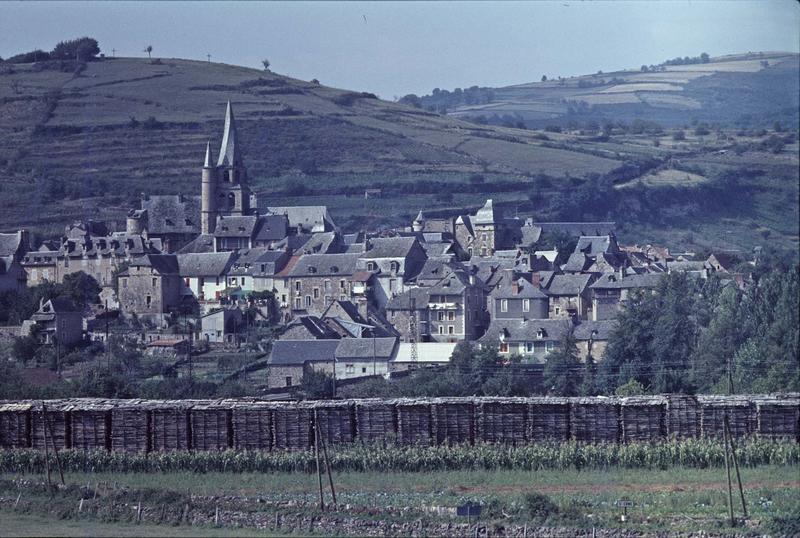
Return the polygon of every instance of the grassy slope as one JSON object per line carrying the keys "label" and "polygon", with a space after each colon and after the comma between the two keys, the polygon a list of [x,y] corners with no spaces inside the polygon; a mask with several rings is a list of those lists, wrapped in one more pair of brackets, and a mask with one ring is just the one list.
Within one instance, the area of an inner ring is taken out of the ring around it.
{"label": "grassy slope", "polygon": [[[537,173],[550,175],[552,185],[543,189],[546,196],[570,187],[574,180],[592,172],[604,173],[628,160],[679,154],[683,161],[703,167],[704,176],[729,168],[756,167],[769,171],[754,187],[753,203],[745,211],[735,207],[721,215],[691,215],[657,226],[625,225],[622,236],[623,241],[658,242],[680,249],[708,246],[746,248],[769,241],[798,249],[797,144],[788,146],[780,156],[759,152],[720,156],[713,153],[731,143],[711,135],[700,138],[688,133],[686,142],[674,142],[668,132],[658,138],[650,135],[615,135],[605,142],[575,133],[545,133],[499,127],[481,126],[376,99],[341,99],[349,92],[243,67],[183,60],[165,60],[159,66],[142,59],[118,59],[92,63],[79,76],[53,71],[34,72],[30,66],[18,66],[16,73],[0,75],[0,221],[2,231],[24,226],[49,234],[59,234],[71,219],[85,217],[109,219],[121,227],[126,210],[137,205],[139,192],[199,194],[199,164],[206,140],[219,143],[225,100],[234,102],[251,181],[264,204],[327,204],[337,222],[350,229],[407,223],[420,208],[476,206],[489,196],[523,215],[532,210],[527,199]],[[486,176],[482,192],[466,192],[458,187],[476,172]],[[363,188],[388,187],[396,189],[382,198],[364,199]],[[163,124],[158,130],[130,126],[131,116],[141,122],[151,116]],[[441,197],[442,188],[423,188],[432,182],[452,184],[453,200]],[[308,190],[301,195],[287,195],[286,186],[298,182]],[[648,74],[651,79],[677,76],[671,72]],[[756,69],[729,61],[727,69]],[[664,182],[646,180],[642,182],[651,189]],[[686,66],[684,71],[695,71],[703,66]],[[529,91],[522,85],[513,92]]]}

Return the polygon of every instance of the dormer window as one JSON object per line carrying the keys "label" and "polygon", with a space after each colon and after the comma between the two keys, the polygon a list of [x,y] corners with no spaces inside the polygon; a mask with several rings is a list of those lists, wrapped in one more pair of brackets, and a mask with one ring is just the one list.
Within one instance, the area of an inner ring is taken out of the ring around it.
{"label": "dormer window", "polygon": [[165,224],[169,226],[174,226],[174,222],[170,219],[165,219]]}
{"label": "dormer window", "polygon": [[400,269],[400,266],[398,262],[394,261],[390,263],[390,269],[392,273],[398,273]]}
{"label": "dormer window", "polygon": [[542,339],[548,336],[545,330],[541,328],[538,330],[536,335],[538,339]]}
{"label": "dormer window", "polygon": [[339,267],[337,266],[331,266],[330,270],[332,274],[333,273],[338,273],[339,271]]}
{"label": "dormer window", "polygon": [[190,226],[193,224],[191,220],[187,218],[188,219],[184,219],[185,225]]}
{"label": "dormer window", "polygon": [[245,227],[243,226],[239,226],[238,229],[240,232],[244,232],[245,231]]}
{"label": "dormer window", "polygon": [[376,267],[376,264],[373,262],[368,262],[367,265],[367,270],[370,271],[375,271]]}
{"label": "dormer window", "polygon": [[308,273],[313,274],[317,272],[317,268],[313,266],[309,266],[308,269]]}

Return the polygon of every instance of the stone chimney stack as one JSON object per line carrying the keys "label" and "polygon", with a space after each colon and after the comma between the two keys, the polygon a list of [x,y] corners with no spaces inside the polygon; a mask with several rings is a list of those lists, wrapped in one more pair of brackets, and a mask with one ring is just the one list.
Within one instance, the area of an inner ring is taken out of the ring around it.
{"label": "stone chimney stack", "polygon": [[531,276],[532,285],[536,288],[541,288],[541,278],[539,273],[537,272],[533,272]]}

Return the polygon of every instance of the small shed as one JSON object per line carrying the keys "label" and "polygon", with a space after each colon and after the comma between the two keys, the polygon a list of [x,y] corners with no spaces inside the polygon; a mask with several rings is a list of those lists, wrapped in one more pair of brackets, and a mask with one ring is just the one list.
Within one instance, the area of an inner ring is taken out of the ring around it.
{"label": "small shed", "polygon": [[7,449],[11,449],[26,448],[30,446],[31,440],[31,411],[33,404],[29,402],[16,402],[9,401],[5,402],[0,402],[0,448]]}
{"label": "small shed", "polygon": [[70,413],[71,425],[71,448],[81,450],[107,450],[111,448],[112,426],[112,411],[114,407],[113,401],[100,399],[79,399],[70,401],[63,409]]}
{"label": "small shed", "polygon": [[355,424],[354,403],[351,401],[331,402],[327,401],[315,403],[314,410],[322,438],[327,445],[331,445],[352,443],[355,439]]}
{"label": "small shed", "polygon": [[266,402],[252,401],[236,401],[232,409],[233,437],[233,447],[238,450],[272,450],[272,405]]}
{"label": "small shed", "polygon": [[591,398],[571,398],[570,431],[572,439],[581,442],[618,442],[620,438],[620,408],[618,399],[606,397],[595,397]]}
{"label": "small shed", "polygon": [[426,446],[432,444],[433,437],[432,432],[431,403],[425,400],[403,399],[396,400],[397,424],[397,443],[403,445],[421,445]]}
{"label": "small shed", "polygon": [[664,438],[666,434],[665,419],[667,402],[665,398],[660,396],[636,396],[623,398],[620,403],[620,417],[622,438],[623,442],[642,441],[654,441]]}
{"label": "small shed", "polygon": [[457,444],[473,444],[475,437],[475,405],[473,399],[459,398],[439,398],[432,401],[432,425],[436,444],[452,445]]}
{"label": "small shed", "polygon": [[533,442],[550,441],[565,441],[569,439],[570,431],[570,403],[567,398],[547,397],[528,398],[528,413],[529,427],[528,438]]}
{"label": "small shed", "polygon": [[166,451],[185,450],[191,448],[191,429],[189,411],[195,402],[191,400],[155,400],[148,403],[151,420],[151,440],[150,444],[153,451]]}
{"label": "small shed", "polygon": [[396,437],[396,418],[394,405],[391,401],[376,399],[358,400],[355,405],[357,435],[362,442],[369,444],[374,443],[385,444],[393,441]]}
{"label": "small shed", "polygon": [[305,403],[284,403],[274,405],[272,412],[272,426],[274,445],[274,449],[291,450],[306,450],[313,446],[313,406]]}
{"label": "small shed", "polygon": [[194,450],[224,450],[233,446],[232,403],[224,400],[204,401],[195,403],[189,411],[191,430],[191,445]]}
{"label": "small shed", "polygon": [[527,433],[527,425],[528,405],[526,400],[522,398],[483,398],[479,401],[476,411],[477,437],[480,441],[493,443],[522,444],[526,441]]}
{"label": "small shed", "polygon": [[146,453],[150,451],[151,427],[151,419],[147,400],[129,399],[131,400],[117,400],[111,411],[111,447],[112,451],[135,453]]}

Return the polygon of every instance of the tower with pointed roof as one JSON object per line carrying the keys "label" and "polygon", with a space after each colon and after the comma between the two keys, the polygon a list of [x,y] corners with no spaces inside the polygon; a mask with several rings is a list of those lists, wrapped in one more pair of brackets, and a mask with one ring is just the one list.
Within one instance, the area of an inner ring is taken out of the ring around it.
{"label": "tower with pointed roof", "polygon": [[250,214],[250,198],[251,194],[247,179],[247,172],[243,162],[237,136],[236,124],[231,104],[229,100],[227,104],[223,137],[217,161],[214,165],[210,142],[207,146],[202,173],[201,209],[201,234],[214,234],[217,216],[241,216]]}

